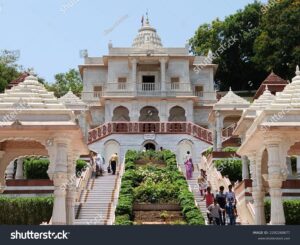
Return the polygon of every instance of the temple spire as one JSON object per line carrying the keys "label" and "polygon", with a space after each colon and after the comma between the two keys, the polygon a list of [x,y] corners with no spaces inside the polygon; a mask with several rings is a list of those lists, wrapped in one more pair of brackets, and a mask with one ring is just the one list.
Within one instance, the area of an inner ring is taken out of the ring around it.
{"label": "temple spire", "polygon": [[146,15],[146,24],[149,25],[149,17],[148,10],[147,8]]}

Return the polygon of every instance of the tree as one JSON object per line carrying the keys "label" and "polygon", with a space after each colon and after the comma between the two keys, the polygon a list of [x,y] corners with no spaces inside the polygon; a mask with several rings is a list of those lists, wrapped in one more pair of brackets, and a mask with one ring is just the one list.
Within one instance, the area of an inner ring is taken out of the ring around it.
{"label": "tree", "polygon": [[2,93],[5,89],[8,84],[9,83],[14,80],[20,76],[19,67],[15,62],[17,61],[18,57],[14,52],[10,52],[10,51],[5,50],[1,52],[0,57],[0,92]]}
{"label": "tree", "polygon": [[46,87],[49,91],[53,91],[56,97],[60,97],[64,95],[70,90],[75,94],[75,95],[80,96],[81,92],[82,92],[83,86],[82,80],[78,71],[74,69],[70,69],[68,72],[64,73],[60,73],[55,75],[55,80],[56,80],[53,84],[45,83]]}
{"label": "tree", "polygon": [[275,5],[271,0],[266,7],[266,11],[262,18],[259,36],[256,39],[254,45],[255,56],[253,57],[253,61],[259,66],[268,71],[273,70],[285,79],[291,79],[294,75],[296,65],[300,63],[300,0],[282,0],[280,1],[276,1]]}
{"label": "tree", "polygon": [[[277,73],[285,78],[291,78],[296,63],[299,62],[299,35],[300,19],[299,0],[287,0],[277,1],[271,0],[269,5],[265,6],[257,1],[248,5],[243,9],[230,16],[226,17],[224,21],[216,20],[209,24],[204,24],[199,27],[194,36],[190,40],[191,50],[194,54],[199,55],[207,54],[210,48],[215,55],[213,62],[220,65],[216,74],[216,80],[221,81],[221,90],[228,90],[230,85],[234,90],[256,89],[272,69]],[[218,52],[224,43],[228,42],[232,37],[236,37],[234,44],[227,48],[221,48],[222,52]]]}

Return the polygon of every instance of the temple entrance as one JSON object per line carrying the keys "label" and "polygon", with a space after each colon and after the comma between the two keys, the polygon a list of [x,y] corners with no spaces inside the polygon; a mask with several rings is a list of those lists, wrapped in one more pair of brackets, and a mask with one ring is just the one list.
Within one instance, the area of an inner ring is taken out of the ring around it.
{"label": "temple entrance", "polygon": [[146,150],[151,150],[155,151],[156,149],[156,147],[154,143],[146,143],[144,146]]}
{"label": "temple entrance", "polygon": [[142,77],[142,90],[145,91],[151,91],[155,90],[155,76],[147,75],[143,76]]}

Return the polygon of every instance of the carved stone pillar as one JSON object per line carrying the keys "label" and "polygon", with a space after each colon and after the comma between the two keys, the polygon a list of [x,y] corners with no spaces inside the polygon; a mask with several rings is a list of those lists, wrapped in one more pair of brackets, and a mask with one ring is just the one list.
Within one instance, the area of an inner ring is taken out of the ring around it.
{"label": "carved stone pillar", "polygon": [[265,192],[256,187],[255,186],[252,192],[252,196],[254,201],[255,221],[255,225],[264,225],[266,224],[265,217],[264,206],[264,202]]}
{"label": "carved stone pillar", "polygon": [[165,58],[161,58],[163,59],[160,59],[161,75],[161,90],[164,94],[166,91],[166,64],[167,60]]}
{"label": "carved stone pillar", "polygon": [[111,101],[110,100],[106,100],[105,103],[105,122],[111,122],[112,120],[112,112],[113,114],[112,109]]}
{"label": "carved stone pillar", "polygon": [[6,179],[13,179],[14,175],[14,161],[12,161],[7,167],[5,172],[6,174]]}
{"label": "carved stone pillar", "polygon": [[165,122],[169,121],[168,120],[167,104],[167,101],[166,100],[162,100],[160,104],[159,113],[160,113],[159,117],[160,115],[160,121]]}
{"label": "carved stone pillar", "polygon": [[292,167],[291,161],[291,157],[287,156],[286,159],[286,163],[288,171],[288,178],[293,178]]}
{"label": "carved stone pillar", "polygon": [[258,156],[254,153],[249,155],[248,157],[250,161],[250,170],[252,182],[252,195],[254,202],[254,207],[255,215],[254,222],[255,220],[255,225],[263,225],[267,222],[265,220],[264,205],[264,201],[265,193],[263,189],[261,178],[261,157],[259,154]]}
{"label": "carved stone pillar", "polygon": [[245,179],[249,179],[249,175],[248,164],[248,160],[247,156],[243,156],[241,157],[242,159],[242,176],[243,180]]}
{"label": "carved stone pillar", "polygon": [[66,208],[67,224],[70,225],[74,224],[75,216],[75,209],[76,189],[76,161],[79,157],[76,153],[76,152],[69,154],[68,165],[68,178],[67,191],[66,202],[67,200]]}
{"label": "carved stone pillar", "polygon": [[215,122],[212,128],[213,136],[213,151],[217,151],[217,132]]}
{"label": "carved stone pillar", "polygon": [[23,163],[23,158],[19,158],[17,161],[17,165],[15,179],[24,179]]}
{"label": "carved stone pillar", "polygon": [[297,175],[299,179],[300,177],[300,156],[297,156]]}
{"label": "carved stone pillar", "polygon": [[222,134],[223,124],[223,120],[219,112],[218,111],[215,113],[216,117],[216,125],[217,141],[217,149],[218,151],[222,151]]}
{"label": "carved stone pillar", "polygon": [[57,151],[56,158],[56,162],[55,171],[53,176],[54,188],[54,203],[52,217],[52,224],[55,225],[63,225],[67,224],[66,209],[66,187],[68,183],[67,169],[68,159],[67,144],[61,141],[56,144],[56,153]]}
{"label": "carved stone pillar", "polygon": [[132,59],[131,62],[131,68],[132,66],[131,73],[132,71],[131,77],[134,94],[137,95],[137,61],[136,59]]}
{"label": "carved stone pillar", "polygon": [[[271,199],[271,216],[270,225],[285,225],[285,218],[282,200],[282,181],[284,181],[286,176],[285,170],[282,169],[282,165],[281,161],[283,152],[280,147],[280,139],[274,140],[270,139],[267,145],[268,155],[268,175],[267,179],[269,184],[269,191]],[[287,158],[285,155],[283,159]],[[285,167],[287,165],[284,163]]]}
{"label": "carved stone pillar", "polygon": [[0,151],[0,193],[4,193],[3,192],[5,188],[5,166],[7,165],[3,165],[6,163],[3,161],[2,162],[5,152],[5,151]]}

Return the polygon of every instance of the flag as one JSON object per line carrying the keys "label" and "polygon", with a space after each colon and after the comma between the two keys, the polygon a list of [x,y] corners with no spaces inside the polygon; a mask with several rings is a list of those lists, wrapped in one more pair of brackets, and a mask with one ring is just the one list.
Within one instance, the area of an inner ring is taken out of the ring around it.
{"label": "flag", "polygon": [[144,15],[143,14],[141,21],[143,27],[144,24]]}

